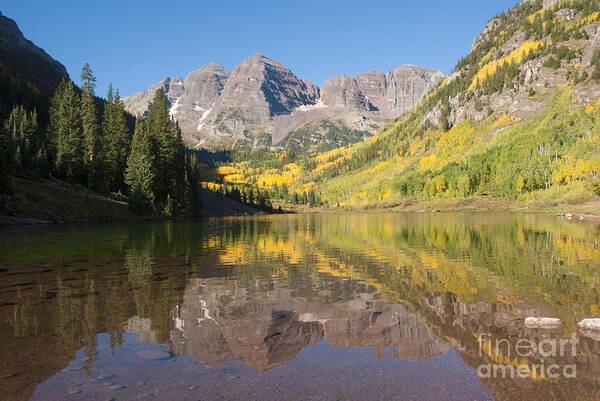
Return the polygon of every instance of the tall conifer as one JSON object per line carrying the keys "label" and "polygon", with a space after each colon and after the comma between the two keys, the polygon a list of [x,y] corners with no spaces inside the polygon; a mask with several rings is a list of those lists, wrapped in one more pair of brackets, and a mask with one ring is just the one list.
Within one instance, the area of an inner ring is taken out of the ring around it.
{"label": "tall conifer", "polygon": [[83,184],[87,184],[87,176],[84,170],[84,140],[81,122],[81,100],[72,81],[68,81],[65,85],[57,94],[59,97],[56,101],[56,108],[51,110],[57,116],[50,116],[55,125],[52,130],[55,131],[52,136],[56,138],[56,153],[55,168],[58,175],[66,180]]}
{"label": "tall conifer", "polygon": [[131,149],[127,162],[127,167],[125,175],[125,182],[129,186],[130,192],[129,200],[130,206],[135,213],[142,214],[150,212],[154,208],[155,198],[153,190],[155,177],[154,162],[154,156],[152,150],[152,140],[150,136],[147,132],[147,124],[141,117],[137,117],[136,124]]}
{"label": "tall conifer", "polygon": [[158,89],[155,94],[148,114],[147,125],[148,134],[152,143],[152,152],[154,160],[154,170],[156,173],[153,190],[157,207],[165,207],[172,188],[173,170],[173,164],[176,152],[175,141],[172,122],[170,116],[166,98],[162,90]]}
{"label": "tall conifer", "polygon": [[105,190],[106,186],[103,169],[101,133],[94,93],[96,79],[91,68],[87,62],[82,68],[80,77],[82,82],[81,109],[82,124],[83,136],[85,141],[84,166],[88,175],[88,186],[96,190]]}
{"label": "tall conifer", "polygon": [[103,123],[105,149],[104,153],[105,157],[106,175],[109,182],[109,188],[111,192],[117,192],[126,193],[127,190],[124,179],[124,172],[127,166],[127,160],[129,153],[130,141],[129,137],[130,135],[126,120],[124,106],[120,98],[118,90],[113,94],[111,85],[104,110]]}

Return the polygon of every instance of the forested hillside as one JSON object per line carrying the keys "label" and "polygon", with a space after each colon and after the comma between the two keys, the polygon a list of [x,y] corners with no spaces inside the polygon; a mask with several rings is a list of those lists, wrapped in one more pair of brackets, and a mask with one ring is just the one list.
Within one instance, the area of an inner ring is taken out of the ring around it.
{"label": "forested hillside", "polygon": [[[164,94],[157,90],[148,116],[137,118],[133,135],[128,122],[128,118],[118,92],[110,88],[106,100],[101,100],[95,96],[95,77],[89,65],[84,64],[81,74],[81,89],[69,80],[64,80],[58,85],[47,110],[41,110],[49,116],[47,125],[39,116],[39,111],[19,105],[14,107],[8,118],[0,127],[0,193],[3,197],[6,209],[21,210],[23,204],[31,204],[37,209],[39,203],[60,204],[46,195],[30,190],[41,185],[49,189],[62,185],[64,194],[79,198],[79,193],[86,192],[85,198],[103,199],[97,194],[107,195],[106,200],[123,201],[127,200],[132,211],[139,215],[200,215],[201,197],[199,183],[199,166],[194,155],[186,152],[178,125],[170,116]],[[52,216],[53,211],[40,211],[39,215]]]}
{"label": "forested hillside", "polygon": [[389,125],[367,140],[326,153],[298,156],[285,152],[262,158],[249,158],[221,169],[224,181],[255,185],[279,194],[284,185],[288,201],[295,193],[299,196],[314,191],[321,202],[334,206],[391,206],[406,203],[486,197],[520,201],[538,200],[550,204],[583,202],[595,198],[600,188],[600,56],[600,2],[589,0],[551,2],[545,9],[541,0],[524,2],[492,19],[481,36],[474,41],[472,52],[459,61],[453,73],[406,116]]}

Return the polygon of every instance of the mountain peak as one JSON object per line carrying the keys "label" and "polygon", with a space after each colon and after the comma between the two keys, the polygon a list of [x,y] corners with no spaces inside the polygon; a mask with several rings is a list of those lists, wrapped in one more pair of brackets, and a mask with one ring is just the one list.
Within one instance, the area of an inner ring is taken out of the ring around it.
{"label": "mountain peak", "polygon": [[201,68],[201,69],[214,70],[220,70],[220,69],[224,70],[224,67],[222,66],[218,63],[214,61],[211,61],[211,62],[202,67]]}
{"label": "mountain peak", "polygon": [[[151,86],[146,93],[136,94],[125,100],[129,111],[136,112],[135,107],[146,108],[151,98],[150,90],[162,85],[169,102],[172,116],[178,120],[187,139],[208,147],[225,143],[229,146],[265,147],[280,141],[292,131],[310,122],[341,118],[350,123],[360,120],[364,130],[368,128],[363,121],[367,118],[394,118],[411,108],[432,88],[446,76],[442,72],[411,66],[400,67],[394,71],[407,71],[386,74],[375,69],[353,76],[346,74],[327,80],[321,89],[306,79],[300,79],[286,66],[259,51],[244,60],[229,73],[216,62],[212,62],[188,74],[185,80],[175,79]],[[263,140],[266,135],[270,137],[268,141]]]}
{"label": "mountain peak", "polygon": [[284,69],[289,71],[288,68],[278,61],[260,52],[256,52],[253,56],[247,58],[239,65],[244,65],[248,64],[255,65],[269,65]]}

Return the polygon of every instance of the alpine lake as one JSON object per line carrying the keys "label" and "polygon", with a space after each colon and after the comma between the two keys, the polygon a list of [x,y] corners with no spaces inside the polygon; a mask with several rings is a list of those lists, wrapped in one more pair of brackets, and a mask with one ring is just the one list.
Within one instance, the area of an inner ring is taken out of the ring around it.
{"label": "alpine lake", "polygon": [[[15,400],[470,400],[597,400],[600,396],[600,332],[578,328],[581,319],[600,317],[600,221],[558,218],[547,213],[342,213],[240,217],[181,222],[4,227],[0,232],[0,399]],[[536,325],[534,317],[560,318],[560,324]]]}

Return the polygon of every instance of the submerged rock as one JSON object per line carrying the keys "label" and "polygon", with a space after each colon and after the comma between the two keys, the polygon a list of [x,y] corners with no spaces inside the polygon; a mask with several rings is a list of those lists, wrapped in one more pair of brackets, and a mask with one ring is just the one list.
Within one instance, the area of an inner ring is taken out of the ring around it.
{"label": "submerged rock", "polygon": [[585,336],[593,339],[600,342],[600,318],[591,318],[587,319],[584,319],[577,324],[581,334]]}
{"label": "submerged rock", "polygon": [[530,328],[543,328],[543,329],[560,327],[562,325],[562,321],[558,318],[538,317],[527,317],[525,320],[525,327]]}

